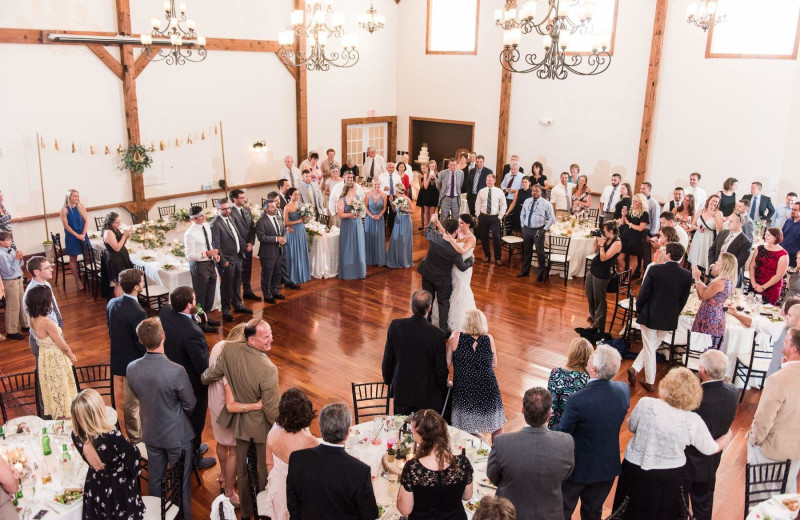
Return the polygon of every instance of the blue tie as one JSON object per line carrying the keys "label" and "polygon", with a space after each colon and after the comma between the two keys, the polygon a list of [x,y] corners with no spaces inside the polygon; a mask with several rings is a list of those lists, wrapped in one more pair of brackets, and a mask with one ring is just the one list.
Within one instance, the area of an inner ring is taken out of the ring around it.
{"label": "blue tie", "polygon": [[617,187],[613,187],[612,191],[609,198],[607,202],[607,205],[605,211],[610,213],[611,209],[611,204]]}
{"label": "blue tie", "polygon": [[394,191],[393,174],[390,173],[389,181],[390,195],[394,195]]}
{"label": "blue tie", "polygon": [[537,201],[537,199],[533,199],[533,204],[532,202],[531,208],[528,219],[528,226],[526,227],[532,228],[532,219],[534,214],[535,208]]}
{"label": "blue tie", "polygon": [[752,202],[750,213],[750,217],[754,220],[755,220],[757,212],[758,205],[758,201],[759,197],[757,196],[753,198],[751,202]]}

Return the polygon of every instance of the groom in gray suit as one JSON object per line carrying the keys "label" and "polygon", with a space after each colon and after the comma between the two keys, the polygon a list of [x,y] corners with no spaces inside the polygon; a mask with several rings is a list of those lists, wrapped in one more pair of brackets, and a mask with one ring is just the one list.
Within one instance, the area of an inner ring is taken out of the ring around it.
{"label": "groom in gray suit", "polygon": [[548,430],[547,423],[551,413],[552,400],[550,392],[546,388],[536,387],[526,391],[523,398],[523,414],[527,425],[518,432],[503,434],[496,438],[487,463],[487,476],[497,487],[496,496],[509,499],[516,508],[518,520],[564,520],[561,484],[572,472],[574,465],[574,441],[569,434]]}
{"label": "groom in gray suit", "polygon": [[286,241],[284,225],[279,216],[276,204],[274,199],[268,199],[264,206],[264,212],[256,224],[256,235],[260,243],[258,256],[261,264],[261,287],[265,302],[275,304],[277,299],[285,299],[285,295],[279,294],[284,251]]}
{"label": "groom in gray suit", "polygon": [[164,353],[164,331],[159,318],[144,319],[136,328],[137,337],[147,350],[143,357],[132,362],[128,365],[126,374],[129,388],[139,401],[142,429],[142,439],[147,449],[149,474],[149,495],[161,497],[161,481],[166,469],[167,463],[174,464],[183,452],[185,456],[183,482],[183,515],[186,520],[191,520],[191,485],[189,479],[192,463],[195,434],[188,416],[196,407],[196,398],[187,373],[184,367],[169,360]]}
{"label": "groom in gray suit", "polygon": [[460,213],[461,194],[463,181],[463,171],[456,168],[456,162],[451,158],[448,163],[448,169],[439,172],[438,177],[438,182],[440,194],[439,205],[441,213],[439,218],[443,222],[449,218],[457,219]]}

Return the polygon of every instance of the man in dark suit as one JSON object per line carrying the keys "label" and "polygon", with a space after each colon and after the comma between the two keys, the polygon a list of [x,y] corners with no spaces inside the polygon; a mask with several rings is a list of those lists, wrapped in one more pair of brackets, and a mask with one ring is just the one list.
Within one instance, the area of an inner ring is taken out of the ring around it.
{"label": "man in dark suit", "polygon": [[517,432],[504,434],[496,437],[487,464],[487,476],[497,487],[496,496],[509,499],[516,508],[518,520],[556,520],[563,517],[562,482],[573,471],[575,443],[569,434],[548,430],[547,423],[551,413],[552,399],[549,391],[541,386],[526,391],[523,398],[523,414],[527,425]]}
{"label": "man in dark suit", "polygon": [[427,322],[426,317],[430,311],[433,297],[427,290],[418,290],[412,296],[413,317],[393,320],[388,329],[382,368],[384,384],[392,385],[395,414],[408,415],[420,409],[442,410],[442,395],[447,383],[448,373],[446,358],[446,343],[447,337],[441,329]]}
{"label": "man in dark suit", "polygon": [[165,334],[159,318],[149,318],[141,322],[136,330],[139,341],[146,347],[147,351],[143,357],[132,362],[127,369],[127,378],[131,389],[141,402],[142,426],[142,436],[147,450],[149,478],[149,495],[161,497],[161,481],[168,463],[173,464],[180,458],[181,452],[185,453],[183,483],[183,517],[191,520],[191,486],[189,478],[192,465],[195,434],[189,418],[196,406],[196,398],[186,371],[182,366],[169,360],[164,353]]}
{"label": "man in dark suit", "polygon": [[476,166],[469,171],[464,180],[463,187],[463,192],[467,194],[467,199],[469,211],[472,216],[476,216],[475,209],[475,202],[477,197],[477,193],[486,186],[486,176],[494,173],[491,169],[484,167],[485,159],[483,155],[476,156]]}
{"label": "man in dark suit", "polygon": [[[281,261],[281,284],[290,289],[297,290],[301,289],[301,285],[296,284],[292,282],[289,275],[286,255],[283,255]],[[281,205],[280,192],[270,192],[267,196],[267,198],[275,200],[277,210],[276,214],[279,222],[285,222],[283,209],[285,204]]]}
{"label": "man in dark suit", "polygon": [[292,187],[286,179],[280,179],[278,182],[279,207],[279,209],[283,209],[288,203],[288,199],[286,197],[286,192]]}
{"label": "man in dark suit", "polygon": [[264,299],[268,303],[276,304],[276,299],[286,299],[280,292],[280,286],[284,249],[286,243],[285,230],[277,212],[278,212],[274,199],[268,199],[265,204],[264,212],[256,224],[256,235],[260,243],[259,252],[259,258],[261,265],[261,287]]}
{"label": "man in dark suit", "polygon": [[640,326],[643,346],[632,366],[627,371],[629,384],[635,387],[637,374],[643,367],[645,372],[645,381],[641,384],[648,392],[653,392],[656,373],[656,350],[669,333],[676,329],[680,313],[685,305],[692,287],[692,273],[678,265],[686,251],[680,243],[667,243],[666,248],[666,260],[664,264],[651,266],[645,276],[636,302],[638,314],[637,322]]}
{"label": "man in dark suit", "polygon": [[247,244],[242,242],[235,227],[234,221],[231,217],[232,206],[229,200],[224,198],[219,200],[217,204],[218,214],[210,223],[212,246],[219,250],[220,260],[217,265],[219,271],[222,314],[225,321],[232,322],[234,318],[231,313],[232,307],[237,313],[253,314],[253,311],[244,307],[240,293],[242,270],[242,260],[245,253]]}
{"label": "man in dark suit", "polygon": [[[253,247],[255,239],[255,222],[252,214],[250,210],[246,205],[247,199],[243,190],[236,189],[230,192],[230,199],[233,205],[231,209],[230,216],[239,235],[239,243],[244,246],[244,251],[242,255],[241,268],[241,276],[242,298],[261,302],[261,298],[253,293],[251,283]],[[286,179],[280,180],[286,183]]]}
{"label": "man in dark suit", "polygon": [[319,426],[323,441],[318,447],[294,451],[289,458],[289,468],[286,483],[287,506],[292,520],[371,520],[378,517],[378,510],[372,484],[369,466],[348,454],[344,448],[351,421],[350,411],[345,403],[333,403],[322,408],[319,417]]}
{"label": "man in dark suit", "polygon": [[[503,168],[501,178],[506,176],[505,175],[509,173],[511,167],[511,163],[519,162],[519,158],[517,154],[512,154],[510,157],[509,163],[505,164]],[[524,168],[520,166],[519,173],[524,176]]]}
{"label": "man in dark suit", "polygon": [[190,287],[182,286],[173,290],[170,295],[170,305],[164,306],[159,315],[166,337],[164,350],[167,357],[184,368],[191,384],[197,403],[189,417],[195,436],[194,440],[195,464],[198,469],[204,469],[212,466],[217,462],[213,457],[200,457],[207,449],[207,445],[201,441],[203,429],[205,424],[208,401],[208,390],[202,383],[200,376],[209,367],[209,349],[204,333],[195,320],[194,314],[197,310],[194,290]]}
{"label": "man in dark suit", "polygon": [[[422,287],[437,299],[439,312],[439,325],[442,330],[449,334],[448,322],[450,303],[450,298],[452,291],[452,268],[454,264],[460,271],[465,271],[473,265],[474,259],[470,258],[465,261],[452,245],[445,240],[436,228],[436,216],[432,214],[431,221],[425,231],[425,236],[429,243],[427,255],[420,263],[417,270],[422,276]],[[448,219],[443,222],[445,232],[456,238],[458,227],[456,219]]]}
{"label": "man in dark suit", "polygon": [[[739,392],[736,387],[723,381],[728,365],[728,357],[719,350],[710,349],[700,356],[698,374],[702,382],[703,396],[700,406],[695,412],[703,419],[713,438],[719,438],[728,431],[734,419],[737,409]],[[716,479],[716,472],[721,460],[721,452],[708,456],[702,454],[695,448],[691,446],[685,450],[687,462],[685,468],[685,491],[689,494],[693,514],[699,520],[711,520]]]}
{"label": "man in dark suit", "polygon": [[605,345],[599,345],[590,357],[586,368],[591,380],[586,387],[570,396],[559,425],[559,431],[571,434],[575,444],[575,467],[569,478],[562,483],[563,515],[566,520],[571,519],[579,499],[581,503],[580,520],[600,520],[602,516],[602,506],[612,487],[615,479],[621,473],[619,433],[630,403],[630,392],[624,383],[611,381],[618,371],[621,363],[621,355],[614,349]]}
{"label": "man in dark suit", "polygon": [[776,211],[770,197],[761,194],[763,187],[761,182],[752,182],[751,187],[750,194],[743,196],[743,199],[751,201],[751,206],[748,214],[754,221],[759,219],[766,222],[770,222]]}
{"label": "man in dark suit", "polygon": [[739,274],[738,279],[737,286],[741,286],[743,270],[752,249],[752,242],[742,231],[742,215],[734,213],[730,215],[728,228],[718,233],[716,238],[709,250],[708,257],[709,265],[714,264],[722,253],[728,252],[737,258],[738,270]]}
{"label": "man in dark suit", "polygon": [[124,392],[123,413],[128,438],[133,445],[137,444],[142,441],[141,430],[139,403],[135,396],[130,390],[126,376],[127,367],[132,362],[142,357],[146,351],[145,347],[139,342],[136,332],[136,328],[147,316],[145,311],[138,302],[138,295],[144,288],[144,273],[137,269],[126,269],[120,273],[117,281],[124,292],[122,296],[111,299],[107,305],[107,322],[110,341],[110,355],[111,375],[122,377],[122,385]]}

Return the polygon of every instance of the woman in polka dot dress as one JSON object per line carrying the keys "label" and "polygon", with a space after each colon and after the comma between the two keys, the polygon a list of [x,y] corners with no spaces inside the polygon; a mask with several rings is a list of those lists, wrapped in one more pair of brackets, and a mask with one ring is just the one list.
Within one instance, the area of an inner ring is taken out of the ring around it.
{"label": "woman in polka dot dress", "polygon": [[448,365],[453,364],[452,426],[473,433],[492,433],[492,438],[502,433],[502,428],[505,421],[504,410],[498,385],[493,369],[497,364],[497,355],[494,340],[488,333],[488,325],[484,314],[476,309],[470,309],[466,314],[461,332],[455,331],[448,341],[447,348],[447,357]]}

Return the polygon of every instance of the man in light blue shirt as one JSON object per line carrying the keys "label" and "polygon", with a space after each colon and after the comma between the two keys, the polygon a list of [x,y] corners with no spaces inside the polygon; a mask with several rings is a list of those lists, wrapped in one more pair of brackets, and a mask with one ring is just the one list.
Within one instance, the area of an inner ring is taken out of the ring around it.
{"label": "man in light blue shirt", "polygon": [[657,245],[657,236],[659,231],[660,221],[660,204],[651,196],[652,186],[651,182],[643,182],[640,186],[640,192],[646,196],[648,201],[648,207],[647,209],[649,216],[648,234],[649,238],[644,242],[643,247],[640,265],[642,270],[652,261],[652,257],[653,247]]}
{"label": "man in light blue shirt", "polygon": [[510,206],[510,202],[514,199],[517,190],[521,189],[522,174],[519,171],[519,164],[516,162],[511,162],[509,173],[504,177],[501,183],[501,187],[504,192],[508,201],[508,205]]}
{"label": "man in light blue shirt", "polygon": [[541,186],[534,184],[531,189],[532,197],[526,200],[522,208],[520,216],[523,241],[523,251],[522,268],[517,277],[528,276],[531,266],[533,245],[535,245],[537,254],[538,270],[537,282],[543,281],[546,261],[544,247],[544,240],[545,234],[555,221],[553,206],[548,200],[542,198]]}
{"label": "man in light blue shirt", "polygon": [[782,229],[787,219],[790,218],[792,207],[797,200],[797,194],[793,192],[789,192],[786,196],[785,205],[778,206],[772,220],[772,226]]}
{"label": "man in light blue shirt", "polygon": [[23,340],[24,336],[20,332],[20,326],[27,323],[22,309],[23,285],[22,274],[23,253],[17,250],[12,241],[12,234],[8,231],[0,231],[0,275],[5,292],[6,302],[5,321],[7,338],[15,340]]}
{"label": "man in light blue shirt", "polygon": [[[25,302],[25,298],[30,290],[34,287],[42,285],[52,288],[48,280],[52,278],[53,274],[53,267],[45,257],[39,256],[34,256],[29,259],[27,263],[27,270],[33,276],[25,291],[23,297],[23,307],[29,326],[30,320]],[[52,321],[63,329],[63,320],[54,295],[53,296],[53,307],[48,317]],[[36,359],[38,367],[38,359],[39,347],[38,340],[33,329],[30,329],[29,342],[31,350]]]}

